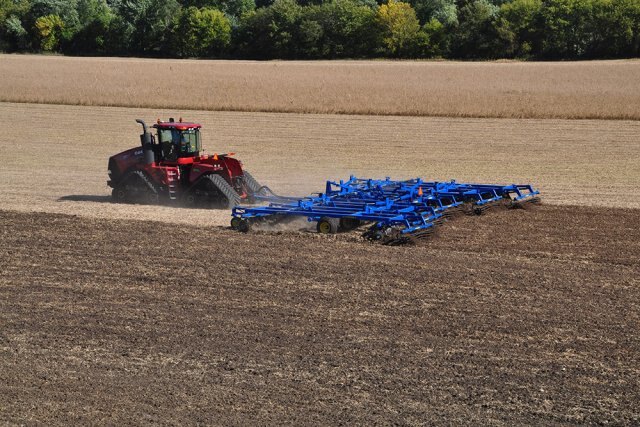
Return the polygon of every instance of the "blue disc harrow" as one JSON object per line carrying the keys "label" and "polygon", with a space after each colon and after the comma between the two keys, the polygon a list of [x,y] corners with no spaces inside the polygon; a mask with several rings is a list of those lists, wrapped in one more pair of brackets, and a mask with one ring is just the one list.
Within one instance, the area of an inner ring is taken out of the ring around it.
{"label": "blue disc harrow", "polygon": [[401,181],[390,180],[363,179],[352,176],[346,181],[327,181],[325,192],[301,198],[277,196],[266,188],[255,199],[269,204],[264,206],[239,206],[233,209],[231,225],[236,230],[247,232],[253,224],[262,222],[275,223],[295,217],[305,217],[310,221],[316,222],[318,233],[334,233],[340,231],[348,231],[367,225],[362,237],[388,244],[399,244],[430,235],[444,219],[460,212],[480,214],[489,207],[501,204],[510,207],[520,206],[525,203],[535,203],[539,201],[539,192],[530,185],[496,185],[425,181],[419,178]]}

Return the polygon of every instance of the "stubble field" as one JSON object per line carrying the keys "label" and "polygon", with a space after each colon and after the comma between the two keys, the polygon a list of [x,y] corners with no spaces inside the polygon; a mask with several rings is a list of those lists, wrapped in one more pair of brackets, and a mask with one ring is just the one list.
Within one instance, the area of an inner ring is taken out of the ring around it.
{"label": "stubble field", "polygon": [[[174,110],[0,102],[0,115],[6,125],[0,137],[0,185],[4,194],[0,206],[0,422],[59,424],[246,424],[253,421],[269,424],[638,424],[640,329],[640,203],[634,195],[640,181],[640,122],[633,120],[565,120],[557,116],[569,104],[588,112],[597,102],[562,101],[560,86],[551,87],[551,110],[539,110],[541,119],[384,116],[206,111],[189,110],[176,99],[162,104]],[[229,212],[110,203],[106,171],[107,156],[138,143],[139,126],[133,120],[172,116],[202,122],[208,152],[234,152],[258,179],[284,195],[321,191],[324,179],[361,175],[536,184],[543,192],[545,205],[512,211],[494,210],[481,217],[461,217],[446,223],[432,239],[417,246],[393,248],[365,243],[355,234],[324,237],[308,232],[256,232],[244,235],[228,230]],[[61,102],[55,81],[48,92],[20,80],[12,68],[0,83],[0,100],[80,103],[76,91],[100,104],[111,92],[82,85],[87,73],[70,68],[78,83]],[[582,101],[606,92],[616,116],[636,118],[635,91],[627,86],[625,98],[613,89],[589,91],[582,86]],[[154,61],[43,58],[35,69],[85,61],[109,74],[110,60],[152,65]],[[381,86],[396,95],[383,103],[357,101],[367,108],[402,105],[413,82],[399,93],[391,82]],[[337,63],[339,69],[372,68],[378,74],[397,63]],[[38,91],[40,99],[14,99],[21,84]],[[626,61],[585,64],[586,74],[593,68],[635,65]],[[247,71],[241,64],[214,63],[223,73]],[[485,117],[505,107],[494,99],[485,98]],[[466,71],[489,64],[452,64]],[[304,77],[296,68],[314,65],[295,62],[288,71]],[[0,55],[0,70],[7,64],[16,57]],[[468,116],[458,98],[455,116]],[[256,95],[254,109],[261,110],[262,95]],[[314,108],[316,97],[301,97]]]}

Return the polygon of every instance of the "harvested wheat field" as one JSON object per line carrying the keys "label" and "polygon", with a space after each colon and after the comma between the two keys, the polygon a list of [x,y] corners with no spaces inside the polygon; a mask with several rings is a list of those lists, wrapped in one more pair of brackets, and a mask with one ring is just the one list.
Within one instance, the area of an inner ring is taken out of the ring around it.
{"label": "harvested wheat field", "polygon": [[631,197],[640,179],[640,121],[469,119],[256,113],[176,111],[119,108],[16,104],[0,103],[0,115],[9,123],[28,123],[0,136],[0,157],[5,159],[0,174],[0,182],[4,189],[3,206],[10,209],[85,215],[94,217],[144,219],[207,225],[229,225],[229,212],[150,206],[112,204],[106,181],[107,160],[110,155],[139,144],[140,127],[133,119],[183,115],[203,124],[204,146],[212,152],[233,152],[260,181],[282,194],[301,195],[324,190],[324,180],[346,178],[351,174],[383,178],[386,174],[397,178],[424,177],[430,179],[506,183],[533,183],[542,190],[546,203],[591,206],[640,208],[640,199]]}
{"label": "harvested wheat field", "polygon": [[[149,424],[510,425],[640,424],[640,202],[636,196],[640,180],[640,61],[608,61],[579,63],[271,62],[243,62],[73,58],[0,55],[0,114],[5,125],[0,137],[0,357],[0,424]],[[204,147],[211,153],[234,152],[254,176],[280,194],[301,195],[323,190],[325,180],[360,176],[532,184],[542,191],[544,205],[513,210],[493,209],[478,217],[461,215],[445,222],[432,237],[407,246],[390,247],[363,241],[358,231],[325,236],[303,229],[236,232],[229,229],[230,211],[112,203],[106,181],[108,156],[139,144],[140,127],[133,119],[180,117],[203,124]]]}
{"label": "harvested wheat field", "polygon": [[640,119],[640,60],[545,63],[519,62],[485,62],[479,63],[404,61],[295,61],[287,62],[160,60],[109,58],[80,58],[19,55],[0,55],[0,101],[158,108],[174,107],[179,109],[324,113],[466,117],[631,119]]}

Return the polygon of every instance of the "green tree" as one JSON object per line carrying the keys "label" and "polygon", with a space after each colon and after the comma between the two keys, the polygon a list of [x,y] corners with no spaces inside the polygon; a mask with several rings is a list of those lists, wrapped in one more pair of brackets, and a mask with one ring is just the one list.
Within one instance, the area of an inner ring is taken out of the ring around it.
{"label": "green tree", "polygon": [[542,26],[544,30],[544,37],[542,41],[542,53],[545,57],[558,59],[563,58],[577,58],[585,55],[592,43],[592,28],[593,2],[589,0],[545,0],[541,12]]}
{"label": "green tree", "polygon": [[640,0],[593,0],[592,25],[594,32],[591,45],[585,54],[589,57],[636,57],[640,55]]}
{"label": "green tree", "polygon": [[28,32],[23,23],[29,11],[30,5],[27,0],[0,0],[0,51],[8,50],[8,51],[28,49],[30,40]]}
{"label": "green tree", "polygon": [[66,53],[79,54],[104,54],[108,53],[107,38],[111,23],[115,16],[108,5],[105,0],[78,0],[78,12],[81,28],[72,38],[64,48]]}
{"label": "green tree", "polygon": [[172,21],[181,8],[176,0],[150,0],[136,24],[136,29],[133,34],[133,39],[139,51],[148,54],[161,54],[167,46],[170,38]]}
{"label": "green tree", "polygon": [[112,3],[112,8],[116,16],[110,21],[106,44],[110,49],[110,53],[123,54],[162,55],[168,46],[170,27],[175,16],[180,11],[180,6],[176,0],[117,0]]}
{"label": "green tree", "polygon": [[202,8],[217,9],[232,17],[239,17],[256,9],[256,0],[183,0],[182,4],[184,8],[191,7]]}
{"label": "green tree", "polygon": [[35,23],[35,26],[38,32],[40,39],[40,45],[43,51],[55,51],[59,46],[64,28],[64,21],[57,15],[48,15],[38,18]]}
{"label": "green tree", "polygon": [[437,19],[433,18],[423,26],[423,32],[428,36],[429,43],[423,54],[427,57],[443,57],[449,54],[450,46],[450,37],[448,31],[448,27],[444,25],[439,21]]}
{"label": "green tree", "polygon": [[335,58],[342,57],[360,57],[373,55],[376,44],[376,10],[356,0],[333,0],[321,5],[303,8],[303,15],[300,26],[300,40],[303,50],[300,56],[311,57]]}
{"label": "green tree", "polygon": [[495,23],[497,36],[503,43],[505,56],[515,57],[527,57],[540,50],[540,41],[541,33],[538,23],[539,18],[542,7],[542,0],[513,0],[512,2],[504,3],[500,8],[497,19]]}
{"label": "green tree", "polygon": [[503,55],[503,50],[498,46],[496,42],[498,38],[495,31],[494,21],[497,16],[499,8],[487,0],[472,0],[460,7],[458,16],[459,25],[453,28],[452,47],[452,55],[456,57],[467,58],[495,58]]}
{"label": "green tree", "polygon": [[389,2],[380,6],[377,12],[376,20],[381,29],[381,41],[384,53],[391,56],[400,57],[410,57],[419,55],[422,50],[428,45],[428,36],[422,31],[414,9],[407,3],[393,0],[389,0]]}
{"label": "green tree", "polygon": [[457,8],[455,0],[411,0],[411,5],[415,10],[418,18],[423,25],[429,22],[433,19],[437,19],[441,23],[447,25],[452,25],[457,23]]}
{"label": "green tree", "polygon": [[107,32],[104,43],[108,54],[125,55],[131,55],[136,53],[140,53],[140,44],[134,40],[134,35],[138,22],[142,19],[149,4],[149,0],[111,0],[108,4],[113,13],[113,17],[108,24]]}
{"label": "green tree", "polygon": [[254,13],[249,13],[241,18],[237,34],[238,53],[242,56],[257,58],[294,58],[300,50],[300,24],[302,16],[303,8],[297,4],[295,0],[275,0],[270,6],[257,9]]}
{"label": "green tree", "polygon": [[29,12],[31,22],[35,23],[38,18],[56,14],[64,23],[64,29],[61,35],[61,40],[68,40],[81,28],[78,10],[78,0],[31,0],[31,6]]}
{"label": "green tree", "polygon": [[228,18],[220,11],[216,9],[205,8],[199,9],[192,6],[181,11],[173,23],[172,30],[173,37],[172,42],[173,49],[178,56],[183,57],[203,57],[220,56],[229,45],[231,38],[231,26]]}

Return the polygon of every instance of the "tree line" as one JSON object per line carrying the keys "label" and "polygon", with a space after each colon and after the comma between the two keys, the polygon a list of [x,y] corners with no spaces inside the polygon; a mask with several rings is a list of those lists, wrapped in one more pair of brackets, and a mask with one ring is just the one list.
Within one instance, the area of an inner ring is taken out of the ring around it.
{"label": "tree line", "polygon": [[640,52],[640,0],[383,0],[26,0],[0,0],[0,52],[57,52],[73,55],[104,55],[203,58],[295,59],[370,58],[431,58],[486,59],[508,58],[541,59],[579,59],[637,57]]}

